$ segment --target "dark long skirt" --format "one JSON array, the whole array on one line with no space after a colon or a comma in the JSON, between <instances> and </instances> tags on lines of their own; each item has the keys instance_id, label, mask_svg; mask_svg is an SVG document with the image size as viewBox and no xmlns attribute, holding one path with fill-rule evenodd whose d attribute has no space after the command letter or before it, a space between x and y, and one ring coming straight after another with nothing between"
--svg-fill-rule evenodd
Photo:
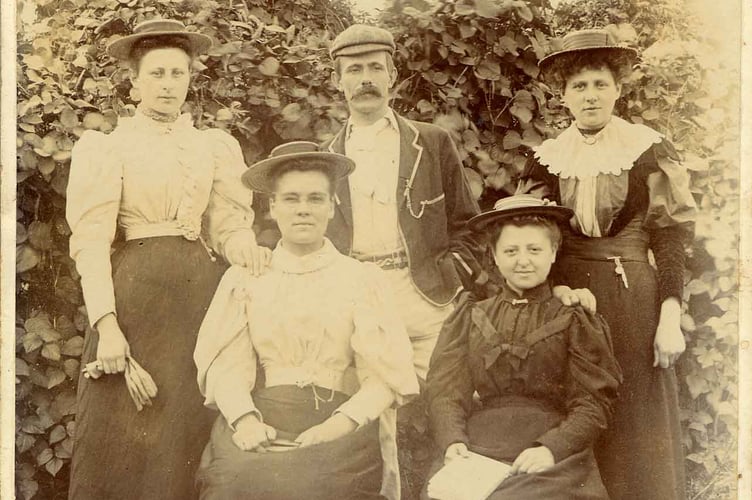
<instances>
[{"instance_id":1,"label":"dark long skirt","mask_svg":"<svg viewBox=\"0 0 752 500\"><path fill-rule=\"evenodd\" d=\"M559 258L559 270L562 274L562 282L573 288L589 288L596 297L598 311L606 320L611 330L615 355L622 368L624 379L614 411L614 419L594 449L604 482L612 499L669 500L685 498L685 476L676 377L673 369L654 368L653 342L660 310L655 271L647 261L647 237L643 234L628 233L628 227L619 238L579 238L566 241ZM615 273L615 262L606 257L622 255L622 265L627 276L628 288L624 286L621 276Z\"/></svg>"},{"instance_id":2,"label":"dark long skirt","mask_svg":"<svg viewBox=\"0 0 752 500\"><path fill-rule=\"evenodd\" d=\"M469 449L474 452L510 464L525 449L535 446L535 440L543 434L561 423L563 415L540 401L516 396L502 398L497 402L498 406L476 410L467 421L467 429L469 440ZM558 462L545 472L515 475L506 478L487 499L491 500L608 500L608 495L602 482L592 448L587 448ZM443 452L436 458L428 479L443 466ZM423 496L424 500L428 498L426 487Z\"/></svg>"},{"instance_id":3,"label":"dark long skirt","mask_svg":"<svg viewBox=\"0 0 752 500\"><path fill-rule=\"evenodd\" d=\"M177 237L156 237L129 241L113 256L113 274L118 322L130 345L132 355L152 376L158 388L158 394L152 405L138 413L130 397L122 375L104 375L95 381L80 377L78 389L78 407L69 496L73 500L91 499L104 500L125 499L184 500L198 497L194 485L194 475L216 412L205 408L197 386L193 352L199 327L224 270L223 265L212 262L200 242ZM98 335L93 331L85 340L82 364L96 359Z\"/></svg>"},{"instance_id":4,"label":"dark long skirt","mask_svg":"<svg viewBox=\"0 0 752 500\"><path fill-rule=\"evenodd\" d=\"M233 431L221 415L216 421L202 458L197 478L202 500L231 500L242 499L265 500L357 500L380 499L382 463L379 442L378 421L372 422L354 432L333 441L287 451L250 452L241 450L232 442ZM337 392L331 402L320 402L319 410L315 410L312 387L277 386L254 391L254 402L264 417L264 421L278 430L278 437L292 439L304 430L327 419L336 408L346 400L346 396ZM329 394L327 389L318 389L319 394Z\"/></svg>"}]
</instances>

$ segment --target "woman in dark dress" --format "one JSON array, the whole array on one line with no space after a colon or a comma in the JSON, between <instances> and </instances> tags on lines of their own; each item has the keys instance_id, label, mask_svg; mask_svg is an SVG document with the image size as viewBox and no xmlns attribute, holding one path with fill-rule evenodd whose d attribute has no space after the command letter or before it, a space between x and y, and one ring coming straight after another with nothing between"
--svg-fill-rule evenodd
<instances>
[{"instance_id":1,"label":"woman in dark dress","mask_svg":"<svg viewBox=\"0 0 752 500\"><path fill-rule=\"evenodd\" d=\"M218 130L196 130L189 115L179 115L189 86L191 58L211 46L209 37L187 31L179 21L160 20L141 23L133 35L116 40L107 49L111 55L131 62L133 83L142 97L135 116L121 119L112 134L86 131L74 147L67 197L67 218L71 228L70 250L80 276L91 327L86 336L82 364L97 363L104 375L97 379L80 377L75 441L69 493L71 499L189 499L194 497L194 474L214 416L204 405L195 383L196 371L192 357L199 326L224 269L210 247L231 263L246 265L261 264L265 254L257 249L252 228L251 194L239 181L245 166L238 143L230 135ZM151 405L138 412L122 376L131 355L154 379L158 392ZM110 247L118 225L124 232L126 242L110 257Z\"/></svg>"},{"instance_id":2,"label":"woman in dark dress","mask_svg":"<svg viewBox=\"0 0 752 500\"><path fill-rule=\"evenodd\" d=\"M469 450L502 461L512 463L511 476L504 480L489 499L608 499L591 448L599 433L607 427L621 374L612 352L608 329L601 317L587 313L579 306L566 306L552 296L548 276L562 238L557 222L565 222L572 214L571 210L545 203L536 197L522 195L501 199L492 211L477 216L468 222L473 230L489 234L496 264L504 280L502 291L494 297L476 303L466 296L444 325L431 361L427 382L430 419L436 442L443 453L444 462L463 459ZM473 402L473 392L479 395L480 407Z\"/></svg>"},{"instance_id":3,"label":"woman in dark dress","mask_svg":"<svg viewBox=\"0 0 752 500\"><path fill-rule=\"evenodd\" d=\"M686 347L680 323L684 265L684 244L692 235L695 210L686 172L677 162L677 154L663 135L641 124L631 124L612 114L622 83L636 60L636 51L617 45L606 30L588 30L569 33L563 40L563 49L541 60L541 69L574 117L574 123L555 139L548 140L535 149L535 155L523 173L518 191L548 198L575 211L553 274L554 281L591 289L597 300L599 310L611 328L616 357L625 374L613 422L595 449L604 482L612 499L670 500L684 498L684 470L676 379L673 366ZM649 262L648 250L653 252L656 269Z\"/></svg>"}]
</instances>

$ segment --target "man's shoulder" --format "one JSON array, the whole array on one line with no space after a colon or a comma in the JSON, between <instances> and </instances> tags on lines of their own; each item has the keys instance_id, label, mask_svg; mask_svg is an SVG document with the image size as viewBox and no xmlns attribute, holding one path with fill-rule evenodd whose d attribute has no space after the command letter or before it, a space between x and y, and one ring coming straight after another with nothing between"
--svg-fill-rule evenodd
<instances>
[{"instance_id":1,"label":"man's shoulder","mask_svg":"<svg viewBox=\"0 0 752 500\"><path fill-rule=\"evenodd\" d=\"M418 131L421 136L429 138L450 137L447 131L439 126L429 123L415 120L404 117L395 113L399 120L403 120L407 125L412 127Z\"/></svg>"}]
</instances>

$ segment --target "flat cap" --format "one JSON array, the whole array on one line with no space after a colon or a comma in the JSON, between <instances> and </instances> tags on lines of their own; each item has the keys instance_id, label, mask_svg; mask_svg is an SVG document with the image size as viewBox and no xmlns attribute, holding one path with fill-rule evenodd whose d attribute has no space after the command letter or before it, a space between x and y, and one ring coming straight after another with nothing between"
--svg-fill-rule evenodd
<instances>
[{"instance_id":1,"label":"flat cap","mask_svg":"<svg viewBox=\"0 0 752 500\"><path fill-rule=\"evenodd\" d=\"M349 27L339 34L334 40L330 48L330 55L333 60L339 56L349 56L363 54L378 51L385 51L392 55L395 50L395 43L392 35L389 31L375 26L360 24L354 24Z\"/></svg>"}]
</instances>

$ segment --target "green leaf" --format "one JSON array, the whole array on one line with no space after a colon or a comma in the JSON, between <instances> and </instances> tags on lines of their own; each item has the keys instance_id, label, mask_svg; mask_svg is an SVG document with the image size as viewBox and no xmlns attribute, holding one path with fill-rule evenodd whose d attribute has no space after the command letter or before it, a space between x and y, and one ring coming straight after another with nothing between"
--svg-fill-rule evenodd
<instances>
[{"instance_id":1,"label":"green leaf","mask_svg":"<svg viewBox=\"0 0 752 500\"><path fill-rule=\"evenodd\" d=\"M24 432L19 432L16 436L16 448L19 454L21 454L27 451L33 447L37 439L33 436Z\"/></svg>"},{"instance_id":2,"label":"green leaf","mask_svg":"<svg viewBox=\"0 0 752 500\"><path fill-rule=\"evenodd\" d=\"M294 122L298 121L301 117L302 111L300 104L296 103L290 103L283 108L281 112L283 119L288 122Z\"/></svg>"},{"instance_id":3,"label":"green leaf","mask_svg":"<svg viewBox=\"0 0 752 500\"><path fill-rule=\"evenodd\" d=\"M53 245L51 234L51 226L47 223L38 221L34 221L29 225L28 232L29 243L37 249L42 251L51 249Z\"/></svg>"},{"instance_id":4,"label":"green leaf","mask_svg":"<svg viewBox=\"0 0 752 500\"><path fill-rule=\"evenodd\" d=\"M59 458L54 457L45 464L45 469L54 477L61 469L63 464L63 460Z\"/></svg>"},{"instance_id":5,"label":"green leaf","mask_svg":"<svg viewBox=\"0 0 752 500\"><path fill-rule=\"evenodd\" d=\"M73 446L73 440L70 436L63 441L55 447L55 457L62 459L68 459L72 458Z\"/></svg>"},{"instance_id":6,"label":"green leaf","mask_svg":"<svg viewBox=\"0 0 752 500\"><path fill-rule=\"evenodd\" d=\"M276 75L278 71L280 66L280 62L276 58L272 57L266 57L258 66L258 68L261 73L266 76L271 76Z\"/></svg>"},{"instance_id":7,"label":"green leaf","mask_svg":"<svg viewBox=\"0 0 752 500\"><path fill-rule=\"evenodd\" d=\"M51 410L61 416L71 415L75 414L77 401L76 398L76 393L72 390L65 390L57 395L51 406Z\"/></svg>"},{"instance_id":8,"label":"green leaf","mask_svg":"<svg viewBox=\"0 0 752 500\"><path fill-rule=\"evenodd\" d=\"M55 387L64 381L66 377L65 373L59 369L50 367L46 370L45 374L47 378L47 390Z\"/></svg>"},{"instance_id":9,"label":"green leaf","mask_svg":"<svg viewBox=\"0 0 752 500\"><path fill-rule=\"evenodd\" d=\"M474 0L475 7L475 11L477 15L484 18L493 19L499 16L500 12L501 14L503 10L508 10L508 6L504 9L496 1L492 0ZM503 2L504 4L508 4L508 2Z\"/></svg>"},{"instance_id":10,"label":"green leaf","mask_svg":"<svg viewBox=\"0 0 752 500\"><path fill-rule=\"evenodd\" d=\"M484 189L484 185L483 180L480 174L474 170L470 168L464 168L465 175L473 195L474 199L479 199L482 194Z\"/></svg>"},{"instance_id":11,"label":"green leaf","mask_svg":"<svg viewBox=\"0 0 752 500\"><path fill-rule=\"evenodd\" d=\"M40 452L36 457L37 464L41 466L45 464L51 460L54 456L54 451L50 448L46 448Z\"/></svg>"},{"instance_id":12,"label":"green leaf","mask_svg":"<svg viewBox=\"0 0 752 500\"><path fill-rule=\"evenodd\" d=\"M84 340L83 336L75 336L66 341L62 349L62 354L69 356L81 356L83 350Z\"/></svg>"},{"instance_id":13,"label":"green leaf","mask_svg":"<svg viewBox=\"0 0 752 500\"><path fill-rule=\"evenodd\" d=\"M513 1L514 8L518 16L522 19L527 22L531 22L534 18L533 12L527 5L524 1Z\"/></svg>"},{"instance_id":14,"label":"green leaf","mask_svg":"<svg viewBox=\"0 0 752 500\"><path fill-rule=\"evenodd\" d=\"M517 131L512 130L507 132L504 136L503 141L503 148L506 150L513 149L519 147L522 143L522 138Z\"/></svg>"},{"instance_id":15,"label":"green leaf","mask_svg":"<svg viewBox=\"0 0 752 500\"><path fill-rule=\"evenodd\" d=\"M58 425L51 430L48 442L51 444L57 443L63 440L67 437L67 434L64 426Z\"/></svg>"},{"instance_id":16,"label":"green leaf","mask_svg":"<svg viewBox=\"0 0 752 500\"><path fill-rule=\"evenodd\" d=\"M501 68L498 62L489 59L485 59L477 66L476 66L474 71L477 77L482 79L489 80L499 80L501 75Z\"/></svg>"},{"instance_id":17,"label":"green leaf","mask_svg":"<svg viewBox=\"0 0 752 500\"><path fill-rule=\"evenodd\" d=\"M23 419L21 422L21 427L22 431L28 434L44 434L45 430L46 430L42 424L39 417L35 415L33 415Z\"/></svg>"},{"instance_id":18,"label":"green leaf","mask_svg":"<svg viewBox=\"0 0 752 500\"><path fill-rule=\"evenodd\" d=\"M80 124L76 112L72 109L69 108L62 111L59 118L62 125L67 129L72 129Z\"/></svg>"},{"instance_id":19,"label":"green leaf","mask_svg":"<svg viewBox=\"0 0 752 500\"><path fill-rule=\"evenodd\" d=\"M16 376L30 376L30 370L28 364L23 359L19 358L15 358L15 370Z\"/></svg>"},{"instance_id":20,"label":"green leaf","mask_svg":"<svg viewBox=\"0 0 752 500\"><path fill-rule=\"evenodd\" d=\"M700 375L690 373L686 377L686 383L691 395L692 399L696 399L702 394L710 392L710 388L708 383L706 379Z\"/></svg>"},{"instance_id":21,"label":"green leaf","mask_svg":"<svg viewBox=\"0 0 752 500\"><path fill-rule=\"evenodd\" d=\"M75 305L80 305L82 302L81 294L78 285L73 279L67 276L62 276L55 282L55 295L65 300L69 303Z\"/></svg>"},{"instance_id":22,"label":"green leaf","mask_svg":"<svg viewBox=\"0 0 752 500\"><path fill-rule=\"evenodd\" d=\"M22 273L31 270L39 264L40 260L40 256L37 250L28 245L24 244L16 247L16 273Z\"/></svg>"},{"instance_id":23,"label":"green leaf","mask_svg":"<svg viewBox=\"0 0 752 500\"><path fill-rule=\"evenodd\" d=\"M46 343L42 348L41 354L45 358L51 360L56 361L60 360L61 356L60 348L59 344L55 343Z\"/></svg>"},{"instance_id":24,"label":"green leaf","mask_svg":"<svg viewBox=\"0 0 752 500\"><path fill-rule=\"evenodd\" d=\"M63 364L63 370L68 377L73 381L77 381L79 377L80 362L76 359L66 359Z\"/></svg>"},{"instance_id":25,"label":"green leaf","mask_svg":"<svg viewBox=\"0 0 752 500\"><path fill-rule=\"evenodd\" d=\"M44 343L39 334L31 332L27 332L23 337L23 345L25 352L29 353L41 347Z\"/></svg>"},{"instance_id":26,"label":"green leaf","mask_svg":"<svg viewBox=\"0 0 752 500\"><path fill-rule=\"evenodd\" d=\"M37 481L30 479L23 479L18 483L18 492L20 492L23 497L23 500L30 500L38 494L39 488Z\"/></svg>"}]
</instances>

